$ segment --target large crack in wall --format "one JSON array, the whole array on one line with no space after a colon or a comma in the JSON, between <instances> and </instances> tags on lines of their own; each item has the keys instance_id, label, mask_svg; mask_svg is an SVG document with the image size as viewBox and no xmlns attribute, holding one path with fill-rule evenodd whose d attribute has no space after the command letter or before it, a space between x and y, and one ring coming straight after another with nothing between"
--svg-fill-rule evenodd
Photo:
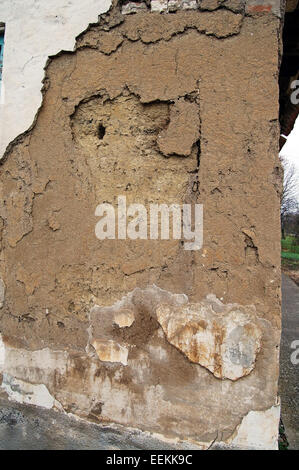
<instances>
[{"instance_id":1,"label":"large crack in wall","mask_svg":"<svg viewBox=\"0 0 299 470\"><path fill-rule=\"evenodd\" d=\"M1 168L1 193L4 203L1 209L2 245L0 266L3 283L3 306L0 312L0 328L5 346L4 387L19 393L22 382L46 386L49 395L42 389L45 402L97 422L109 421L171 436L208 443L212 440L225 441L249 412L269 409L276 404L280 315L279 225L278 130L277 78L280 19L273 15L245 16L244 10L179 11L171 15L145 12L123 16L117 7L78 38L76 52L57 55L46 68L43 103L33 128L12 145ZM201 251L185 251L181 240L98 240L95 236L95 208L101 201L116 205L118 195L126 195L128 203L202 203L204 207L204 245ZM230 307L226 307L218 300L203 313L204 299L211 293ZM173 305L174 292L181 293L175 298L190 302L187 306ZM123 296L131 301L120 309L119 302ZM161 292L168 302L158 308Z\"/></svg>"}]
</instances>

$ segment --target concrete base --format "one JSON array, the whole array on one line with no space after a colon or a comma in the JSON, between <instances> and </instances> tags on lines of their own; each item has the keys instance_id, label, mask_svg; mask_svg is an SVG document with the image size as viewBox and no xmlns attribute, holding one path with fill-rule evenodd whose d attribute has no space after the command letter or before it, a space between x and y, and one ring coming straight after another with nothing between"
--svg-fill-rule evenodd
<instances>
[{"instance_id":1,"label":"concrete base","mask_svg":"<svg viewBox=\"0 0 299 470\"><path fill-rule=\"evenodd\" d=\"M163 441L149 434L131 429L127 429L117 426L108 426L88 423L55 411L29 405L22 405L10 401L2 394L0 398L0 450L112 450L186 450L197 449L196 445L192 447L188 444Z\"/></svg>"}]
</instances>

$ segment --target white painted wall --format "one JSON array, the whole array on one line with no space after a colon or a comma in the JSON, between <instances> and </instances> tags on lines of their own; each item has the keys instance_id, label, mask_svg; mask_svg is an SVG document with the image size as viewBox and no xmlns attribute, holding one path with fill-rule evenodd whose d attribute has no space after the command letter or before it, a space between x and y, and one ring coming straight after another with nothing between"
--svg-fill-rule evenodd
<instances>
[{"instance_id":1,"label":"white painted wall","mask_svg":"<svg viewBox=\"0 0 299 470\"><path fill-rule=\"evenodd\" d=\"M45 65L49 56L57 54L61 50L70 51L74 48L76 36L86 29L89 24L97 22L99 15L108 11L111 5L112 0L0 0L0 22L6 23L5 36L4 58L0 105L0 159L11 141L30 127L41 103L42 98L41 91Z\"/></svg>"}]
</instances>

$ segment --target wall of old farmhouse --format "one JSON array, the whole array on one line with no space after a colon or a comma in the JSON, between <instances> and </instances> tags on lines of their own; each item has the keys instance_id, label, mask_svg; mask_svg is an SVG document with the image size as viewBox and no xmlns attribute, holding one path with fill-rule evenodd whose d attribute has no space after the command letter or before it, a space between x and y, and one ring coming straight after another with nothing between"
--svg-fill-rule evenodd
<instances>
[{"instance_id":1,"label":"wall of old farmhouse","mask_svg":"<svg viewBox=\"0 0 299 470\"><path fill-rule=\"evenodd\" d=\"M74 49L76 36L86 29L90 23L97 23L99 15L107 11L111 5L111 0L84 0L84 8L82 8L82 1L78 0L63 1L59 0L44 1L28 0L1 0L0 7L0 24L5 23L5 49L3 79L1 90L0 111L0 156L2 156L10 142L14 140L18 135L26 131L32 124L42 101L41 87L44 76L44 68L49 57L55 55L61 51L70 51Z\"/></svg>"},{"instance_id":2,"label":"wall of old farmhouse","mask_svg":"<svg viewBox=\"0 0 299 470\"><path fill-rule=\"evenodd\" d=\"M81 8L73 1L74 10L65 9L65 24L59 20L53 31L53 50L42 43L31 85L24 74L15 79L24 84L24 93L33 96L30 106L10 94L12 66L9 59L15 17L6 16L4 67L5 101L3 105L1 150L6 152L1 166L0 361L2 388L11 399L71 413L98 423L116 423L205 447L214 446L276 448L279 416L277 389L280 330L280 241L279 206L281 179L278 157L278 77L280 54L281 8L280 1L155 1L115 5L97 21L97 15L109 9L109 2L90 2L95 9ZM142 204L149 213L152 204L203 205L203 243L199 250L186 250L185 239L120 238L100 240L94 231L99 220L98 205L104 203L117 208L120 195L129 204ZM26 40L29 48L38 41L34 31ZM42 21L45 13L41 7L33 12ZM19 109L20 120L10 125ZM17 107L9 108L14 97ZM47 56L52 56L43 72Z\"/></svg>"}]
</instances>

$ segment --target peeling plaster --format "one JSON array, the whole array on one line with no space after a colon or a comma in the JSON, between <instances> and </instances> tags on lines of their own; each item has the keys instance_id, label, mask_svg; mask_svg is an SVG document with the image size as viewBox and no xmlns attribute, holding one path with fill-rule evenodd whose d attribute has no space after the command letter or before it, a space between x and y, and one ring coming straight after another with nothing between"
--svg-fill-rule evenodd
<instances>
[{"instance_id":1,"label":"peeling plaster","mask_svg":"<svg viewBox=\"0 0 299 470\"><path fill-rule=\"evenodd\" d=\"M96 360L75 352L52 351L48 348L42 350L30 351L12 346L5 342L0 341L0 364L4 370L2 388L8 395L9 399L22 403L31 404L49 409L53 408L77 417L94 418L103 416L104 420L126 425L135 421L135 413L155 424L164 414L171 416L179 411L182 423L189 422L189 426L192 422L192 416L197 412L192 403L190 410L185 396L183 408L172 409L173 405L167 398L167 389L160 378L160 384L148 383L148 374L153 371L154 364L160 363L160 366L169 368L171 363L170 350L159 330L156 341L142 345L142 350L138 352L139 348L135 348L138 354L131 358L127 366L133 373L130 387L124 387L122 383L123 373L120 364L115 364L116 368L107 375L104 369L99 369ZM217 436L221 434L221 427L215 438L209 437L203 440L201 435L192 436L184 435L184 440L169 438L166 430L164 434L152 432L151 435L159 436L165 440L207 449L214 445L231 448L274 448L277 437L277 422L280 411L274 410L265 412L249 412L237 427L230 438L222 442L217 442ZM154 309L156 303L152 304L151 293L158 294L158 300L167 299L177 305L187 301L186 296L172 294L152 286L143 291L136 289L116 304L116 308L122 308L129 298L135 306L142 302ZM134 395L134 388L139 383L147 386L143 390L143 402L139 401L138 395ZM180 403L180 387L176 385L176 402ZM190 384L187 380L183 385L184 397L187 385L190 394ZM198 393L198 387L201 381L198 375L197 381L195 398ZM113 356L112 361L122 362L119 357ZM261 426L261 433L256 434L256 426ZM66 383L73 384L71 389L65 388ZM222 395L230 390L222 388ZM160 345L155 345L158 338L160 338ZM83 377L79 373L83 365ZM191 367L184 363L184 369ZM97 321L97 317L93 317L93 321ZM175 373L175 379L179 379Z\"/></svg>"},{"instance_id":2,"label":"peeling plaster","mask_svg":"<svg viewBox=\"0 0 299 470\"><path fill-rule=\"evenodd\" d=\"M280 404L277 404L266 410L260 411L250 411L242 420L240 424L236 429L232 436L225 442L219 443L219 447L223 447L247 450L278 450L278 432L280 417Z\"/></svg>"},{"instance_id":3,"label":"peeling plaster","mask_svg":"<svg viewBox=\"0 0 299 470\"><path fill-rule=\"evenodd\" d=\"M243 306L236 304L224 304L215 296L211 294L200 303L195 304L189 303L187 297L172 294L153 285L144 290L136 289L110 307L94 307L90 313L89 342L96 351L100 361L119 362L126 366L130 344L120 344L110 338L117 332L113 328L113 321L120 316L122 322L116 323L120 329L125 324L128 330L127 341L130 337L130 326L134 323L130 320L138 317L137 306L144 308L149 305L149 316L158 321L165 334L167 341L181 351L190 361L205 367L214 374L216 378L235 380L247 375L254 369L257 355L261 348L262 330L262 320L257 318L255 306Z\"/></svg>"},{"instance_id":4,"label":"peeling plaster","mask_svg":"<svg viewBox=\"0 0 299 470\"><path fill-rule=\"evenodd\" d=\"M223 432L230 434L253 407L260 409L270 407L276 394L279 308L278 303L279 273L273 270L276 261L273 243L279 239L279 229L271 214L280 201L271 198L272 182L263 175L273 170L273 153L277 132L272 122L277 116L273 76L277 63L277 18L251 19L224 8L213 12L181 12L175 15L144 13L123 17L117 12L107 25L94 26L78 39L76 54L63 54L52 61L46 73L50 86L45 95L45 105L38 118L38 125L26 137L27 141L13 147L4 174L4 200L7 204L5 240L14 250L4 250L8 263L5 281L9 294L3 319L3 333L18 336L4 339L9 345L1 352L7 392L33 396L36 402L50 404L54 395L68 412L93 420L114 422L143 428L210 444ZM207 245L204 264L195 256L191 259L170 248L164 256L162 247L150 251L142 245L122 251L93 247L91 260L88 250L84 251L81 240L90 240L74 216L85 217L95 196L106 199L115 196L115 188L130 189L132 181L139 198L173 194L188 198L195 172L197 185L204 183L204 194L207 207ZM164 288L187 293L197 304L212 290L227 302L233 299L243 306L253 302L260 316L264 318L262 352L258 355L260 334L253 329L256 342L246 378L234 382L217 380L203 365L192 361L163 334L155 312L164 303L180 312L189 305L187 294L176 295L155 286L136 288L154 283ZM187 156L193 143L192 154L186 158L161 159L152 142L169 117L169 108L175 109L177 100L192 100L200 87L202 134L200 177L198 176L199 158L195 141L199 123L188 133L181 154ZM104 141L99 143L86 124L112 116L113 108L124 119L117 125L107 130ZM256 153L264 157L253 161L244 159L243 137L255 127L266 136L272 132L269 142L258 135L250 136ZM49 271L45 251L39 250L40 222L44 231L43 246L54 248L53 265ZM172 125L176 117L174 113L163 136L166 155L172 154ZM257 192L266 200L261 210L251 206ZM109 112L105 115L98 88L101 83ZM277 278L270 294L263 287L275 273ZM50 204L48 216L39 207L54 196L58 199ZM259 82L265 83L268 93L256 86L256 67L260 70ZM132 121L137 134L145 130L142 139L130 134ZM133 143L121 151L119 144L127 143L123 131ZM128 171L129 166L146 172L132 176ZM66 202L59 217L55 216L62 201ZM256 53L261 42L265 45L262 55ZM45 286L47 290L47 309L44 317ZM80 246L75 244L74 220ZM268 233L272 241L266 240L258 233ZM94 302L102 305L93 308L88 316L89 308ZM214 124L215 108L218 116L217 129ZM109 183L101 180L105 169ZM51 106L62 98L63 106ZM246 93L248 103L238 100ZM138 162L139 149L146 152ZM18 265L24 254L24 269ZM160 121L154 126L147 126L154 120ZM56 243L58 234L63 249ZM155 184L146 188L148 179ZM32 243L36 248L32 260ZM128 291L121 301L113 303ZM231 106L218 106L223 101ZM121 165L125 171L119 178ZM128 148L134 158L128 158Z\"/></svg>"},{"instance_id":5,"label":"peeling plaster","mask_svg":"<svg viewBox=\"0 0 299 470\"><path fill-rule=\"evenodd\" d=\"M102 341L104 340L94 340L92 345L95 349L100 360L104 362L118 362L126 366L128 357L128 349L123 345L121 345L112 340Z\"/></svg>"},{"instance_id":6,"label":"peeling plaster","mask_svg":"<svg viewBox=\"0 0 299 470\"><path fill-rule=\"evenodd\" d=\"M19 403L29 404L42 407L48 409L57 408L61 410L63 409L56 400L52 397L47 388L44 384L33 384L17 379L13 377L8 374L3 374L2 388L8 395L9 399L15 401Z\"/></svg>"},{"instance_id":7,"label":"peeling plaster","mask_svg":"<svg viewBox=\"0 0 299 470\"><path fill-rule=\"evenodd\" d=\"M134 313L132 311L124 309L115 315L114 320L115 323L121 328L130 327L133 323L135 319Z\"/></svg>"},{"instance_id":8,"label":"peeling plaster","mask_svg":"<svg viewBox=\"0 0 299 470\"><path fill-rule=\"evenodd\" d=\"M5 36L4 61L0 103L0 158L2 157L9 144L32 126L38 111L42 103L42 86L44 78L44 69L49 57L55 56L62 51L74 51L76 37L91 24L97 23L99 15L107 12L111 8L112 0L85 0L83 9L81 0L71 0L62 4L61 0L53 0L49 3L32 0L2 0L0 6L0 22L6 23ZM247 14L266 13L272 13L280 17L282 5L281 0L268 0L266 4L263 0L234 1L236 0L217 1L214 7L206 7L204 2L193 0L151 0L151 12L174 12L180 9L190 11L197 9L215 10L224 7L233 12L243 12L245 3ZM146 4L138 2L129 2L121 8L124 15L148 10Z\"/></svg>"},{"instance_id":9,"label":"peeling plaster","mask_svg":"<svg viewBox=\"0 0 299 470\"><path fill-rule=\"evenodd\" d=\"M1 89L0 112L0 156L1 158L9 143L31 126L42 101L42 82L44 78L44 68L49 57L55 55L61 51L70 51L74 49L76 37L87 28L90 23L97 23L99 15L108 11L111 5L112 0L85 0L83 5L81 0L71 0L67 2L61 2L61 0L42 1L30 0L1 0L0 7L0 22L6 23L3 68L3 81Z\"/></svg>"},{"instance_id":10,"label":"peeling plaster","mask_svg":"<svg viewBox=\"0 0 299 470\"><path fill-rule=\"evenodd\" d=\"M243 376L247 375L253 370L257 354L260 350L262 333L256 316L254 307L245 307L235 304L225 305L214 296L209 295L205 301L197 304L187 304L180 307L174 307L166 305L160 305L157 309L157 318L162 327L168 341L186 355L190 361L197 363L207 368L218 378L236 380Z\"/></svg>"}]
</instances>

